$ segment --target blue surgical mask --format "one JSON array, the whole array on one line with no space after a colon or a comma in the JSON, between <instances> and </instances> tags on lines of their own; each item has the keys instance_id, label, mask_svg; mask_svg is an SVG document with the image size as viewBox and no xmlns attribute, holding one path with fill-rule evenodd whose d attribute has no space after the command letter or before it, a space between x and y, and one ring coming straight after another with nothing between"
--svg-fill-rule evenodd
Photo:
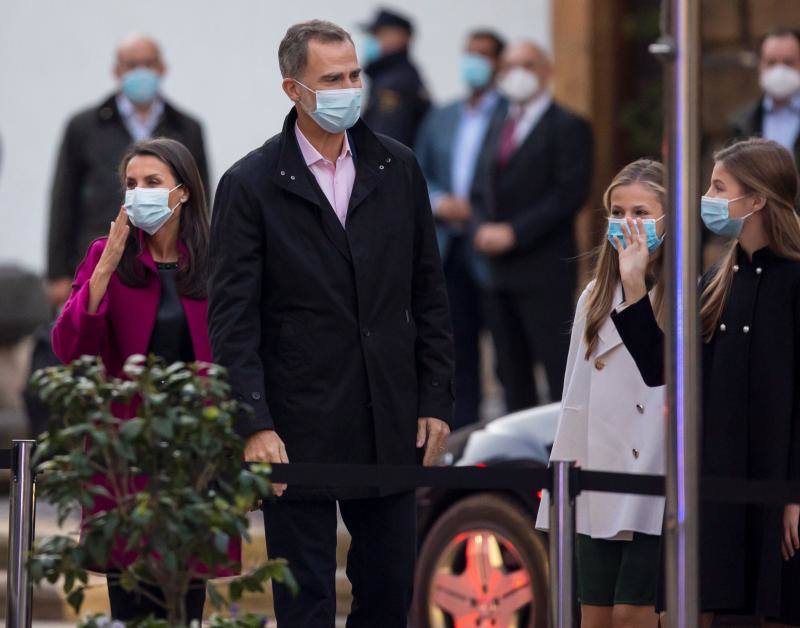
<instances>
[{"instance_id":1,"label":"blue surgical mask","mask_svg":"<svg viewBox=\"0 0 800 628\"><path fill-rule=\"evenodd\" d=\"M657 233L657 223L665 217L662 216L657 219L642 219L642 223L644 227L647 239L648 252L652 253L663 243L664 237L659 237ZM607 238L612 245L616 247L614 240L615 235L619 240L625 248L625 233L628 231L626 227L627 223L626 219L622 219L608 218Z\"/></svg>"},{"instance_id":2,"label":"blue surgical mask","mask_svg":"<svg viewBox=\"0 0 800 628\"><path fill-rule=\"evenodd\" d=\"M744 195L733 199L728 199L716 197L701 196L701 216L704 223L709 230L718 235L733 238L738 238L742 230L745 219L752 215L754 211L740 218L730 218L729 204L746 197L748 195Z\"/></svg>"},{"instance_id":3,"label":"blue surgical mask","mask_svg":"<svg viewBox=\"0 0 800 628\"><path fill-rule=\"evenodd\" d=\"M126 190L124 206L130 220L133 225L151 235L155 234L169 219L182 201L178 202L173 208L169 208L169 193L182 185L182 183L170 190L166 188L138 188Z\"/></svg>"},{"instance_id":4,"label":"blue surgical mask","mask_svg":"<svg viewBox=\"0 0 800 628\"><path fill-rule=\"evenodd\" d=\"M465 53L462 59L461 71L463 80L470 88L479 89L486 87L491 80L493 72L493 67L491 61L483 55L472 53Z\"/></svg>"},{"instance_id":5,"label":"blue surgical mask","mask_svg":"<svg viewBox=\"0 0 800 628\"><path fill-rule=\"evenodd\" d=\"M123 94L135 104L144 104L152 102L158 92L160 84L160 78L159 74L148 68L137 68L127 72L122 76L121 83Z\"/></svg>"},{"instance_id":6,"label":"blue surgical mask","mask_svg":"<svg viewBox=\"0 0 800 628\"><path fill-rule=\"evenodd\" d=\"M301 101L301 105L304 109L319 126L330 133L342 133L353 126L359 120L361 105L362 88L333 89L325 90L314 90L295 80L300 85L316 95L316 107L315 111L309 111Z\"/></svg>"},{"instance_id":7,"label":"blue surgical mask","mask_svg":"<svg viewBox=\"0 0 800 628\"><path fill-rule=\"evenodd\" d=\"M361 49L361 59L364 65L368 65L373 62L379 59L383 54L381 45L377 38L370 34L368 34L363 37Z\"/></svg>"}]
</instances>

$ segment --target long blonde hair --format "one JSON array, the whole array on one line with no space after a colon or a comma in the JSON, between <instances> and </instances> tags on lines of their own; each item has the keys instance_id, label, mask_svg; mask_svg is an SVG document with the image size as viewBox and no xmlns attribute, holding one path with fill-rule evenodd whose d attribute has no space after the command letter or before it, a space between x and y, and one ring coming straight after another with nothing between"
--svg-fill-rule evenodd
<instances>
[{"instance_id":1,"label":"long blonde hair","mask_svg":"<svg viewBox=\"0 0 800 628\"><path fill-rule=\"evenodd\" d=\"M742 187L745 194L757 194L766 198L766 203L760 212L770 249L778 256L800 261L800 222L795 207L798 190L798 175L794 160L789 151L776 142L759 138L750 138L736 143L714 154L715 161L723 166ZM704 340L709 342L717 328L730 291L736 259L738 241L734 240L711 276L701 295L701 308L700 313Z\"/></svg>"},{"instance_id":2,"label":"long blonde hair","mask_svg":"<svg viewBox=\"0 0 800 628\"><path fill-rule=\"evenodd\" d=\"M614 304L613 300L619 280L619 264L617 252L612 244L605 238L596 251L596 262L593 287L588 298L585 311L586 322L585 329L585 339L587 346L585 358L588 360L597 347L600 329L609 315ZM604 193L603 203L607 213L611 211L611 194L616 188L639 183L655 193L664 211L666 211L666 193L664 185L664 168L660 162L647 159L640 159L627 165L618 173ZM664 304L662 284L663 266L663 255L660 246L650 257L647 273L648 281L655 287L654 306L659 322L663 319L663 308Z\"/></svg>"}]
</instances>

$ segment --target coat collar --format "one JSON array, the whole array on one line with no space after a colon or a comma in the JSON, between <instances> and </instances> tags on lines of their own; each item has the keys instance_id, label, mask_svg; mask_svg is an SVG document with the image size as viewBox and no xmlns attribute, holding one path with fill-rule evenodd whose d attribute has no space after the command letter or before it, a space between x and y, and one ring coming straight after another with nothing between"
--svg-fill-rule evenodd
<instances>
[{"instance_id":1,"label":"coat collar","mask_svg":"<svg viewBox=\"0 0 800 628\"><path fill-rule=\"evenodd\" d=\"M119 124L123 124L123 119L118 107L117 98L119 94L116 92L106 98L96 109L96 114L100 121L105 123L114 122ZM157 123L155 136L158 130L165 125L173 125L180 114L167 100L161 97L164 108L160 119Z\"/></svg>"},{"instance_id":2,"label":"coat collar","mask_svg":"<svg viewBox=\"0 0 800 628\"><path fill-rule=\"evenodd\" d=\"M279 187L315 205L320 211L323 227L326 234L343 256L349 260L350 254L346 233L305 162L298 144L294 129L297 118L297 112L293 107L286 117L279 140L278 159L271 175L273 182ZM360 120L348 131L350 144L353 154L356 167L356 174L347 214L349 220L392 167L396 167L397 160L372 131Z\"/></svg>"}]
</instances>

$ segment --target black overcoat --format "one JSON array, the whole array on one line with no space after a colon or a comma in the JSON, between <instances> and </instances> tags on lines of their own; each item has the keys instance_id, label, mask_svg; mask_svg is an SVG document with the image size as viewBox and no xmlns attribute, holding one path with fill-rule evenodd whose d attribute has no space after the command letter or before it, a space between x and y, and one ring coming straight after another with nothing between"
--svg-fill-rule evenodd
<instances>
[{"instance_id":1,"label":"black overcoat","mask_svg":"<svg viewBox=\"0 0 800 628\"><path fill-rule=\"evenodd\" d=\"M800 286L800 262L780 258L767 248L757 251L751 259L739 248L731 289L719 325L711 340L703 345L701 472L703 476L783 481L800 479ZM782 508L701 502L700 539L700 570L701 602L703 610L745 610L772 617L783 616L798 594L797 557L784 566L781 555ZM611 316L648 385L663 384L663 339L647 299Z\"/></svg>"},{"instance_id":2,"label":"black overcoat","mask_svg":"<svg viewBox=\"0 0 800 628\"><path fill-rule=\"evenodd\" d=\"M294 130L297 112L290 111L282 132L235 164L220 180L213 212L209 315L210 335L215 360L228 368L235 393L253 407L254 417L241 420L236 428L245 437L259 430L274 428L286 444L290 462L412 464L417 462L415 440L418 417L435 417L450 422L453 403L453 351L447 299L425 180L411 151L392 139L374 134L360 121L348 132L357 170L345 230L301 157ZM342 496L344 492L326 492L327 496ZM301 495L290 487L287 495Z\"/></svg>"}]
</instances>

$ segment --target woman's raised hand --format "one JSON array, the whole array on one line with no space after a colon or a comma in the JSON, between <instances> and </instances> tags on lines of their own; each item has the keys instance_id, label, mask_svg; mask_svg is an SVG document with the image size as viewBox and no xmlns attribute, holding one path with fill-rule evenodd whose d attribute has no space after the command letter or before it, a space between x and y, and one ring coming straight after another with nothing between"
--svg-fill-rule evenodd
<instances>
[{"instance_id":1,"label":"woman's raised hand","mask_svg":"<svg viewBox=\"0 0 800 628\"><path fill-rule=\"evenodd\" d=\"M623 228L623 241L614 235L614 243L618 253L620 273L620 277L625 295L625 301L629 304L637 302L647 294L645 277L649 260L649 253L647 241L647 235L641 219L634 220L628 217Z\"/></svg>"},{"instance_id":2,"label":"woman's raised hand","mask_svg":"<svg viewBox=\"0 0 800 628\"><path fill-rule=\"evenodd\" d=\"M123 206L121 207L116 219L111 222L109 233L106 245L97 266L100 271L110 276L116 269L122 257L130 231L127 214Z\"/></svg>"},{"instance_id":3,"label":"woman's raised hand","mask_svg":"<svg viewBox=\"0 0 800 628\"><path fill-rule=\"evenodd\" d=\"M89 301L87 308L89 313L93 314L97 312L107 290L111 277L116 270L123 254L130 231L127 214L122 206L116 219L111 224L106 245L95 268L89 283L90 292Z\"/></svg>"}]
</instances>

